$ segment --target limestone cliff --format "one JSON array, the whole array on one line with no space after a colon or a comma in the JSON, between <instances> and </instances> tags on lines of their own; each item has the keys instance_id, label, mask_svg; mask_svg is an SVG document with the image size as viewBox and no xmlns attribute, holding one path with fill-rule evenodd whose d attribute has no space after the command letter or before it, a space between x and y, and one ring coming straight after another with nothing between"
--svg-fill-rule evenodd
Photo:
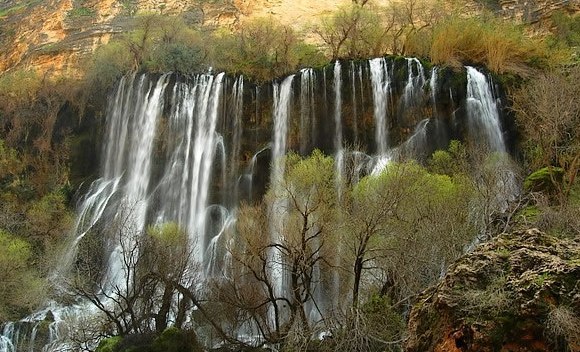
<instances>
[{"instance_id":1,"label":"limestone cliff","mask_svg":"<svg viewBox=\"0 0 580 352\"><path fill-rule=\"evenodd\" d=\"M580 351L580 240L561 240L534 229L499 236L489 243L483 244L455 263L437 286L424 293L411 311L409 325L409 337L406 343L406 352L421 352L510 351L514 352L535 351Z\"/></svg>"},{"instance_id":2,"label":"limestone cliff","mask_svg":"<svg viewBox=\"0 0 580 352\"><path fill-rule=\"evenodd\" d=\"M231 29L241 26L245 20L257 17L271 17L275 21L292 26L299 31L310 28L318 22L323 15L330 13L342 5L350 3L350 0L201 0L4 0L0 0L0 45L4 48L0 52L0 73L16 67L31 67L41 72L75 75L78 69L79 59L85 57L101 44L108 42L112 35L125 31L130 27L130 18L139 13L183 14L191 21L208 25L226 27ZM577 6L579 0L534 0L534 2L515 0L503 0L498 3L506 16L525 18L527 12L534 14L548 12L563 6ZM375 0L376 5L387 5L391 0Z\"/></svg>"},{"instance_id":3,"label":"limestone cliff","mask_svg":"<svg viewBox=\"0 0 580 352\"><path fill-rule=\"evenodd\" d=\"M139 13L184 14L192 21L207 25L235 28L244 20L249 18L271 16L276 21L291 25L298 29L304 28L321 15L332 11L349 0L296 1L282 0L216 0L212 1L192 0L31 0L23 1L3 0L0 4L0 43L4 49L0 53L0 73L18 66L32 67L42 72L55 72L75 75L78 60L91 52L101 44L108 42L110 36L127 30L130 25L130 18Z\"/></svg>"}]
</instances>

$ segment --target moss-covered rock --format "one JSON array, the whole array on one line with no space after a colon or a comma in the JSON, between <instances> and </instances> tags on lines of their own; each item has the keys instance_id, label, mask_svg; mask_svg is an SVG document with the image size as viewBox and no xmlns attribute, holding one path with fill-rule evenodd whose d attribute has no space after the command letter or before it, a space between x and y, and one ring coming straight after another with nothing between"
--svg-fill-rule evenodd
<instances>
[{"instance_id":1,"label":"moss-covered rock","mask_svg":"<svg viewBox=\"0 0 580 352\"><path fill-rule=\"evenodd\" d=\"M114 352L116 347L122 339L123 338L119 336L116 336L112 337L101 340L96 350L96 352Z\"/></svg>"},{"instance_id":2,"label":"moss-covered rock","mask_svg":"<svg viewBox=\"0 0 580 352\"><path fill-rule=\"evenodd\" d=\"M423 293L418 302L411 311L409 323L409 337L406 343L406 352L454 351L578 351L580 340L576 328L580 328L580 262L574 259L580 256L580 240L562 240L533 229L499 236L489 243L483 244L454 264L440 283Z\"/></svg>"},{"instance_id":3,"label":"moss-covered rock","mask_svg":"<svg viewBox=\"0 0 580 352\"><path fill-rule=\"evenodd\" d=\"M527 176L524 182L524 189L527 191L534 191L536 192L541 191L550 193L556 190L558 183L562 182L562 178L564 174L564 169L557 167L550 167L552 166L542 168L534 172Z\"/></svg>"},{"instance_id":4,"label":"moss-covered rock","mask_svg":"<svg viewBox=\"0 0 580 352\"><path fill-rule=\"evenodd\" d=\"M183 330L173 327L169 327L159 335L153 334L131 334L123 337L117 336L102 340L96 350L96 352L201 352L205 350L198 342L194 331L190 330Z\"/></svg>"}]
</instances>

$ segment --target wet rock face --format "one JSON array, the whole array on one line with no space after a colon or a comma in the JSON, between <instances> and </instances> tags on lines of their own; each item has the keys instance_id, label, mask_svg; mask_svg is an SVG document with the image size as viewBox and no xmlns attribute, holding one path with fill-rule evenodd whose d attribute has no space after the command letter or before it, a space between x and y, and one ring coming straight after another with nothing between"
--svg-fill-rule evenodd
<instances>
[{"instance_id":1,"label":"wet rock face","mask_svg":"<svg viewBox=\"0 0 580 352\"><path fill-rule=\"evenodd\" d=\"M456 262L438 285L423 293L410 313L409 336L405 348L406 352L448 351L513 351L580 351L580 239L564 240L549 236L535 229L508 234L502 234L489 243L481 245L472 252Z\"/></svg>"}]
</instances>

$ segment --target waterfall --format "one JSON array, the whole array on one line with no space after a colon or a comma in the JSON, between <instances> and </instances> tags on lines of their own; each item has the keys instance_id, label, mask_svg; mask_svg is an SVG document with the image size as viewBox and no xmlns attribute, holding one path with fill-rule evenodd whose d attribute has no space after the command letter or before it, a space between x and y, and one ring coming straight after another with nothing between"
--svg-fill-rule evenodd
<instances>
[{"instance_id":1,"label":"waterfall","mask_svg":"<svg viewBox=\"0 0 580 352\"><path fill-rule=\"evenodd\" d=\"M375 131L377 150L378 154L385 154L388 149L388 129L387 120L388 106L390 95L390 87L391 81L387 66L387 61L383 58L378 58L370 60L370 67L374 105Z\"/></svg>"},{"instance_id":2,"label":"waterfall","mask_svg":"<svg viewBox=\"0 0 580 352\"><path fill-rule=\"evenodd\" d=\"M334 122L335 126L334 141L336 174L337 179L336 182L339 198L341 194L341 185L344 166L343 163L344 156L343 143L342 118L342 94L341 90L342 86L341 67L340 63L337 59L334 66L334 80L333 84L334 92Z\"/></svg>"},{"instance_id":3,"label":"waterfall","mask_svg":"<svg viewBox=\"0 0 580 352\"><path fill-rule=\"evenodd\" d=\"M274 86L274 126L273 145L272 156L273 164L270 183L274 185L278 184L282 179L284 172L284 164L281 158L286 154L289 118L289 111L292 95L292 86L294 75L292 75L285 78L281 84L275 83Z\"/></svg>"},{"instance_id":4,"label":"waterfall","mask_svg":"<svg viewBox=\"0 0 580 352\"><path fill-rule=\"evenodd\" d=\"M109 136L114 136L114 131L121 130L120 138L114 141L114 145L118 146L127 153L115 155L113 149L109 144L105 168L105 179L126 178L123 193L123 206L128 207L127 211L131 214L127 226L134 231L140 231L145 227L147 210L149 198L147 193L149 185L151 172L151 154L156 133L157 121L160 116L164 106L163 94L167 85L167 75L162 76L155 85L143 75L139 80L138 97L136 101L137 108L130 117L115 113L111 115L110 130ZM126 236L119 240L113 238L114 248L110 255L105 276L105 286L110 285L107 289L117 286L121 286L129 273L125 272L123 249L135 247L136 236ZM129 133L131 138L126 138Z\"/></svg>"},{"instance_id":5,"label":"waterfall","mask_svg":"<svg viewBox=\"0 0 580 352\"><path fill-rule=\"evenodd\" d=\"M175 83L172 99L175 103L170 114L166 143L174 146L168 149L167 162L163 176L157 189L161 200L159 204L157 222L175 221L188 231L190 244L194 250L194 257L196 262L205 263L205 252L209 242L206 225L206 211L214 161L222 139L216 130L224 75L220 74L216 76L210 75L202 75L195 77L192 83ZM223 150L221 156L225 159Z\"/></svg>"},{"instance_id":6,"label":"waterfall","mask_svg":"<svg viewBox=\"0 0 580 352\"><path fill-rule=\"evenodd\" d=\"M468 116L468 124L470 132L478 137L472 138L487 147L489 151L500 152L505 152L506 150L501 129L501 125L496 100L493 95L491 87L486 78L486 76L474 68L467 66L467 96L466 100Z\"/></svg>"},{"instance_id":7,"label":"waterfall","mask_svg":"<svg viewBox=\"0 0 580 352\"><path fill-rule=\"evenodd\" d=\"M497 100L494 96L492 88L485 75L474 68L467 66L467 94L466 101L468 125L471 139L489 153L495 153L495 157L486 159L481 168L493 175L492 180L484 181L493 199L487 199L493 210L505 211L509 205L509 201L514 199L519 192L519 186L509 158L506 154L507 150L502 132ZM491 214L489 209L481 214L488 217L484 222L490 222Z\"/></svg>"},{"instance_id":8,"label":"waterfall","mask_svg":"<svg viewBox=\"0 0 580 352\"><path fill-rule=\"evenodd\" d=\"M408 73L407 78L407 82L404 89L403 100L404 107L407 108L416 105L421 102L422 94L422 90L425 83L425 78L424 69L421 63L418 59L414 58L407 58L407 69Z\"/></svg>"},{"instance_id":9,"label":"waterfall","mask_svg":"<svg viewBox=\"0 0 580 352\"><path fill-rule=\"evenodd\" d=\"M315 139L316 124L315 97L315 89L316 75L315 70L311 68L301 70L300 75L300 104L301 108L300 121L300 153L306 155Z\"/></svg>"},{"instance_id":10,"label":"waterfall","mask_svg":"<svg viewBox=\"0 0 580 352\"><path fill-rule=\"evenodd\" d=\"M238 205L244 200L260 201L267 184L277 194L285 173L284 157L291 147L305 156L316 147L335 157L337 194L342 195L344 183L357 183L362 176L380 172L393 160L412 158L421 160L435 149L448 144L447 136L462 134L466 125L471 143L484 145L492 152L506 152L499 116L498 101L486 76L473 68L467 66L467 87L449 87L450 98L446 96L448 82L437 82L437 78L444 68L433 67L427 89L424 69L419 60L413 58L397 61L386 58L375 58L362 63L336 61L322 70L308 68L269 85L257 86L242 77L228 77L224 74L202 74L187 78L176 75L127 75L120 80L110 98L105 122L99 175L80 200L77 212L76 228L55 269L51 270L50 279L61 292L66 290L65 280L77 264L80 245L96 237L104 254L101 288L106 291L120 285L130 275L124 268L124 249L135 245L149 225L174 222L186 231L193 256L190 268L202 268L198 276L203 280L226 278L231 274L232 257L226 248L234 246ZM92 316L97 310L90 302L79 302L67 306L50 301L42 310L18 322L3 324L0 338L0 352L21 352L48 339L45 351L63 350L63 341L76 321ZM313 270L312 298L305 302L307 313L313 322L318 322L334 309L343 309L339 295L348 282L324 265L318 265ZM268 278L273 284L276 296L282 299L289 296L288 272L279 249L271 249L266 260ZM272 198L269 228L264 229L271 243L280 244L288 200L280 196ZM128 217L128 226L133 235L115 239L106 230L124 218ZM432 110L433 114L402 122L398 117L411 108L421 112ZM437 107L437 99L466 108L448 112L444 106ZM349 248L339 244L332 248L340 260ZM369 150L345 151L345 146L356 144ZM50 339L40 328L50 321ZM45 320L48 313L54 318Z\"/></svg>"},{"instance_id":11,"label":"waterfall","mask_svg":"<svg viewBox=\"0 0 580 352\"><path fill-rule=\"evenodd\" d=\"M353 139L355 143L358 138L358 120L359 118L358 113L357 100L356 87L357 79L356 74L357 76L356 66L353 60L350 67L351 73L351 78L350 76L351 82L352 113L353 125ZM359 93L362 94L362 91Z\"/></svg>"},{"instance_id":12,"label":"waterfall","mask_svg":"<svg viewBox=\"0 0 580 352\"><path fill-rule=\"evenodd\" d=\"M430 84L431 99L432 111L432 115L433 117L437 117L437 82L438 69L437 67L433 67L431 71Z\"/></svg>"},{"instance_id":13,"label":"waterfall","mask_svg":"<svg viewBox=\"0 0 580 352\"><path fill-rule=\"evenodd\" d=\"M235 194L234 198L227 202L230 207L234 206L239 198L238 183L232 181L236 178L239 171L237 164L240 159L243 126L244 88L244 76L239 76L235 81L232 90L232 105L230 113L230 120L232 120L233 138L229 163L232 167L230 168L229 179L235 190L230 188L228 193L234 193Z\"/></svg>"},{"instance_id":14,"label":"waterfall","mask_svg":"<svg viewBox=\"0 0 580 352\"><path fill-rule=\"evenodd\" d=\"M274 97L273 116L274 128L270 183L270 187L276 190L281 184L283 180L285 169L285 161L283 157L286 153L289 121L289 112L292 95L292 86L294 74L284 79L281 84L274 83ZM277 297L285 297L288 293L288 285L284 269L282 254L278 248L272 248L268 262L268 266ZM281 235L280 230L282 229L285 217L286 199L276 196L273 202L271 210L270 233L272 242L278 244L281 240ZM270 307L270 322L274 323L273 307Z\"/></svg>"}]
</instances>

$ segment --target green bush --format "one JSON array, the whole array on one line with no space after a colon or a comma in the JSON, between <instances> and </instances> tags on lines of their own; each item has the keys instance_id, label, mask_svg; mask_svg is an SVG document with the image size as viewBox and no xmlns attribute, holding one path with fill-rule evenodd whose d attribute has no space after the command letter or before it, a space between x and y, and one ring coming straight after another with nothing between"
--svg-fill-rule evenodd
<instances>
[{"instance_id":1,"label":"green bush","mask_svg":"<svg viewBox=\"0 0 580 352\"><path fill-rule=\"evenodd\" d=\"M119 336L112 337L102 340L97 347L96 352L200 352L204 351L203 347L198 342L195 333L191 330L183 330L173 327L169 327L156 337L149 334L136 334L128 335L123 337Z\"/></svg>"},{"instance_id":2,"label":"green bush","mask_svg":"<svg viewBox=\"0 0 580 352\"><path fill-rule=\"evenodd\" d=\"M541 191L549 193L556 192L558 188L557 184L562 183L562 178L564 174L564 169L557 167L545 167L531 173L524 181L524 190L529 191L537 192Z\"/></svg>"},{"instance_id":3,"label":"green bush","mask_svg":"<svg viewBox=\"0 0 580 352\"><path fill-rule=\"evenodd\" d=\"M194 331L181 330L174 327L169 327L153 342L152 349L153 352L200 352L204 349L198 344Z\"/></svg>"},{"instance_id":4,"label":"green bush","mask_svg":"<svg viewBox=\"0 0 580 352\"><path fill-rule=\"evenodd\" d=\"M153 71L165 72L169 71L187 73L199 72L203 66L203 53L201 48L193 46L189 46L183 43L168 43L166 44L162 44L155 48L150 61L147 66Z\"/></svg>"},{"instance_id":5,"label":"green bush","mask_svg":"<svg viewBox=\"0 0 580 352\"><path fill-rule=\"evenodd\" d=\"M321 53L313 46L305 43L302 39L291 27L277 24L269 19L258 19L244 24L239 32L231 33L221 31L214 34L211 40L213 44L210 53L210 64L219 70L245 75L257 81L268 81L295 71L300 67L311 66L318 66L325 61Z\"/></svg>"},{"instance_id":6,"label":"green bush","mask_svg":"<svg viewBox=\"0 0 580 352\"><path fill-rule=\"evenodd\" d=\"M116 336L112 337L101 340L96 350L96 352L116 352L116 347L122 339L123 338L119 336Z\"/></svg>"},{"instance_id":7,"label":"green bush","mask_svg":"<svg viewBox=\"0 0 580 352\"><path fill-rule=\"evenodd\" d=\"M92 9L85 7L77 7L72 9L67 13L67 17L71 19L76 19L84 17L91 17L95 15L95 13Z\"/></svg>"},{"instance_id":8,"label":"green bush","mask_svg":"<svg viewBox=\"0 0 580 352\"><path fill-rule=\"evenodd\" d=\"M580 46L580 15L569 15L562 11L555 11L551 17L552 22L554 26L553 29L556 37L561 41L567 45L571 47L576 47Z\"/></svg>"},{"instance_id":9,"label":"green bush","mask_svg":"<svg viewBox=\"0 0 580 352\"><path fill-rule=\"evenodd\" d=\"M18 317L31 312L42 300L44 296L44 282L30 264L32 253L30 244L0 229L0 268L3 268L0 272L0 315L0 321L4 321Z\"/></svg>"},{"instance_id":10,"label":"green bush","mask_svg":"<svg viewBox=\"0 0 580 352\"><path fill-rule=\"evenodd\" d=\"M129 52L123 43L114 39L112 42L98 48L92 58L85 78L87 91L90 96L105 96L107 92L120 77L132 69L134 64Z\"/></svg>"}]
</instances>

